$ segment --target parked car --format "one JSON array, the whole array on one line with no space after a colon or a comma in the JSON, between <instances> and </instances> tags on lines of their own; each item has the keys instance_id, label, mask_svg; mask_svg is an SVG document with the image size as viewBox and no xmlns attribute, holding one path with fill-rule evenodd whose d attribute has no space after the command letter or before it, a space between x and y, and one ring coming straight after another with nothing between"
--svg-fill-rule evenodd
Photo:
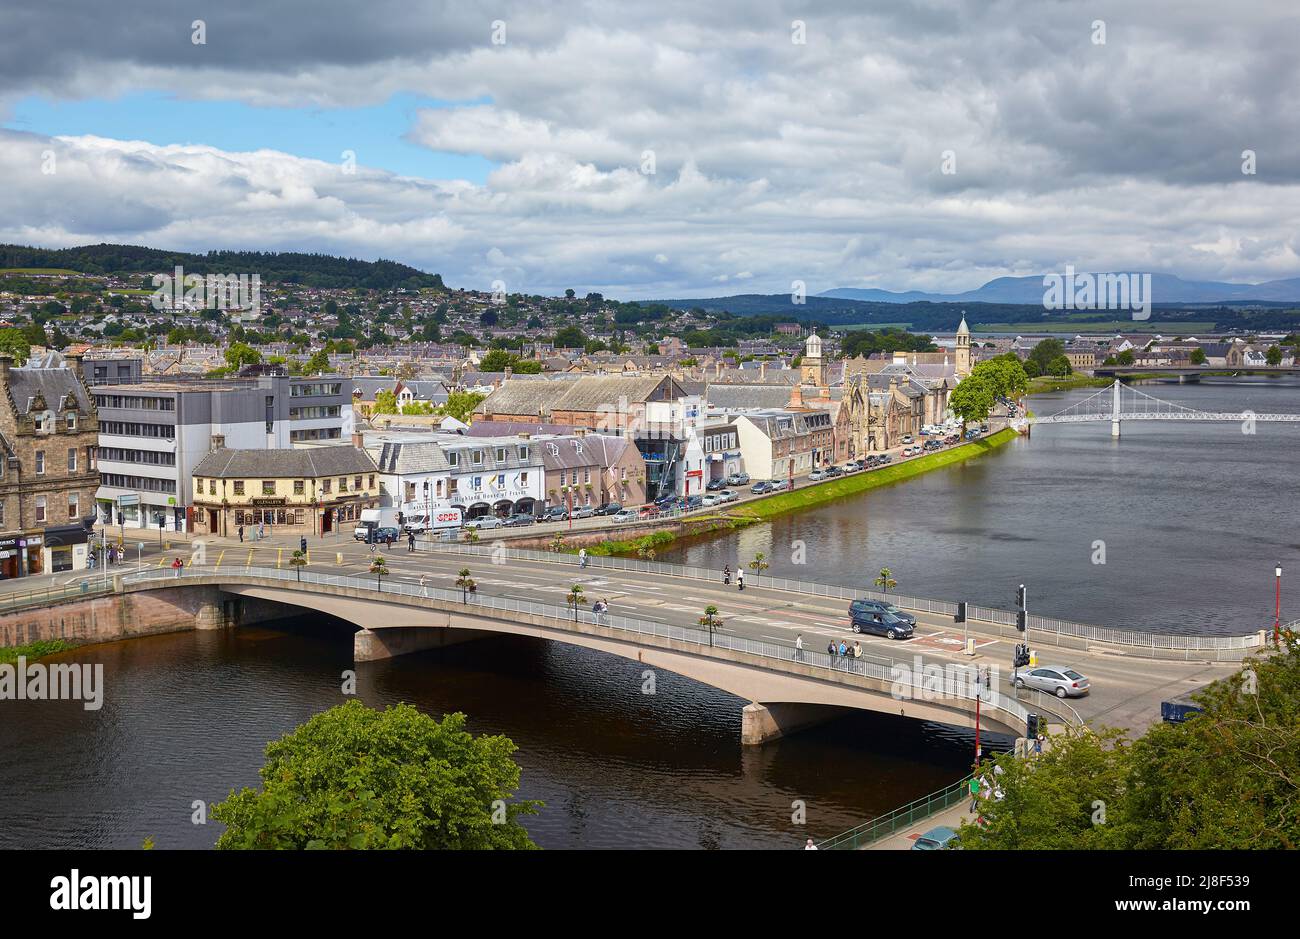
<instances>
[{"instance_id":1,"label":"parked car","mask_svg":"<svg viewBox=\"0 0 1300 939\"><path fill-rule=\"evenodd\" d=\"M595 509L589 505L575 505L570 516L574 519L590 518L595 515Z\"/></svg>"},{"instance_id":2,"label":"parked car","mask_svg":"<svg viewBox=\"0 0 1300 939\"><path fill-rule=\"evenodd\" d=\"M727 477L726 482L727 486L743 486L750 484L750 478L748 474L744 473L733 473Z\"/></svg>"},{"instance_id":3,"label":"parked car","mask_svg":"<svg viewBox=\"0 0 1300 939\"><path fill-rule=\"evenodd\" d=\"M625 523L638 520L639 514L638 510L628 509L623 509L609 516L610 521L614 523Z\"/></svg>"},{"instance_id":4,"label":"parked car","mask_svg":"<svg viewBox=\"0 0 1300 939\"><path fill-rule=\"evenodd\" d=\"M730 489L723 489L717 493L717 498L723 503L736 501L739 495L734 491Z\"/></svg>"},{"instance_id":5,"label":"parked car","mask_svg":"<svg viewBox=\"0 0 1300 939\"><path fill-rule=\"evenodd\" d=\"M885 453L878 456L878 465L882 465L887 464L892 462L892 454Z\"/></svg>"},{"instance_id":6,"label":"parked car","mask_svg":"<svg viewBox=\"0 0 1300 939\"><path fill-rule=\"evenodd\" d=\"M821 470L813 470L809 475L809 481L816 482L824 480L826 477L826 473Z\"/></svg>"},{"instance_id":7,"label":"parked car","mask_svg":"<svg viewBox=\"0 0 1300 939\"><path fill-rule=\"evenodd\" d=\"M505 518L502 523L504 527L519 527L533 525L536 521L536 517L529 513L514 513Z\"/></svg>"},{"instance_id":8,"label":"parked car","mask_svg":"<svg viewBox=\"0 0 1300 939\"><path fill-rule=\"evenodd\" d=\"M486 515L475 518L466 521L464 527L468 529L483 530L501 527L503 523L501 519L492 515Z\"/></svg>"},{"instance_id":9,"label":"parked car","mask_svg":"<svg viewBox=\"0 0 1300 939\"><path fill-rule=\"evenodd\" d=\"M638 519L650 519L658 517L660 513L660 509L658 505L652 504L647 504L639 508L636 514Z\"/></svg>"},{"instance_id":10,"label":"parked car","mask_svg":"<svg viewBox=\"0 0 1300 939\"><path fill-rule=\"evenodd\" d=\"M600 516L608 516L616 514L622 511L622 505L617 502L603 504L595 510L595 515Z\"/></svg>"},{"instance_id":11,"label":"parked car","mask_svg":"<svg viewBox=\"0 0 1300 939\"><path fill-rule=\"evenodd\" d=\"M387 526L376 529L375 536L375 540L380 543L390 540L396 541L401 539L403 535L400 529L394 526Z\"/></svg>"},{"instance_id":12,"label":"parked car","mask_svg":"<svg viewBox=\"0 0 1300 939\"><path fill-rule=\"evenodd\" d=\"M760 481L751 486L750 492L757 495L766 493L771 491L771 483L767 481Z\"/></svg>"},{"instance_id":13,"label":"parked car","mask_svg":"<svg viewBox=\"0 0 1300 939\"><path fill-rule=\"evenodd\" d=\"M722 502L721 498L715 493L708 493L701 498L701 505L704 507L714 507Z\"/></svg>"},{"instance_id":14,"label":"parked car","mask_svg":"<svg viewBox=\"0 0 1300 939\"><path fill-rule=\"evenodd\" d=\"M914 439L912 435L904 435L902 439L902 443L906 444L910 444L914 442Z\"/></svg>"},{"instance_id":15,"label":"parked car","mask_svg":"<svg viewBox=\"0 0 1300 939\"><path fill-rule=\"evenodd\" d=\"M917 623L914 615L906 612L894 605L885 601L870 599L858 599L852 601L849 607L849 617L855 617L876 612L888 613L914 627Z\"/></svg>"},{"instance_id":16,"label":"parked car","mask_svg":"<svg viewBox=\"0 0 1300 939\"><path fill-rule=\"evenodd\" d=\"M706 486L706 490L712 492L722 489L727 483L725 479L721 478L717 478L709 481Z\"/></svg>"},{"instance_id":17,"label":"parked car","mask_svg":"<svg viewBox=\"0 0 1300 939\"><path fill-rule=\"evenodd\" d=\"M1070 667L1039 666L1022 671L1015 671L1009 679L1017 688L1028 687L1053 693L1059 698L1080 696L1090 693L1090 683L1088 679Z\"/></svg>"},{"instance_id":18,"label":"parked car","mask_svg":"<svg viewBox=\"0 0 1300 939\"><path fill-rule=\"evenodd\" d=\"M825 478L834 478L842 476L844 473L840 467L836 466L831 466L824 470L824 474Z\"/></svg>"},{"instance_id":19,"label":"parked car","mask_svg":"<svg viewBox=\"0 0 1300 939\"><path fill-rule=\"evenodd\" d=\"M911 850L961 850L958 832L949 826L937 826L921 834L913 844Z\"/></svg>"},{"instance_id":20,"label":"parked car","mask_svg":"<svg viewBox=\"0 0 1300 939\"><path fill-rule=\"evenodd\" d=\"M904 639L911 638L915 628L901 619L887 612L872 611L854 615L851 621L851 630L856 633L867 633L885 636L890 639Z\"/></svg>"},{"instance_id":21,"label":"parked car","mask_svg":"<svg viewBox=\"0 0 1300 939\"><path fill-rule=\"evenodd\" d=\"M862 467L860 463L856 461L850 461L842 466L840 469L842 473L853 473L859 471Z\"/></svg>"},{"instance_id":22,"label":"parked car","mask_svg":"<svg viewBox=\"0 0 1300 939\"><path fill-rule=\"evenodd\" d=\"M562 505L548 507L544 515L544 520L548 522L563 521L567 519L568 515L568 511L566 507Z\"/></svg>"},{"instance_id":23,"label":"parked car","mask_svg":"<svg viewBox=\"0 0 1300 939\"><path fill-rule=\"evenodd\" d=\"M768 490L768 493L782 491L789 488L789 481L786 479L777 479L770 482Z\"/></svg>"}]
</instances>

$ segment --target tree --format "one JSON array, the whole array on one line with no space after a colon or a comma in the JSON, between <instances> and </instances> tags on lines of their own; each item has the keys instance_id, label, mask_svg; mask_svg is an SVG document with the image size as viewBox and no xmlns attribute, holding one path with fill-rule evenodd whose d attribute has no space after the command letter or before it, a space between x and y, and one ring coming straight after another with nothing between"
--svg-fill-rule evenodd
<instances>
[{"instance_id":1,"label":"tree","mask_svg":"<svg viewBox=\"0 0 1300 939\"><path fill-rule=\"evenodd\" d=\"M886 592L897 587L898 583L892 576L892 571L888 568L882 568L873 582L875 586L879 587L882 591Z\"/></svg>"},{"instance_id":2,"label":"tree","mask_svg":"<svg viewBox=\"0 0 1300 939\"><path fill-rule=\"evenodd\" d=\"M463 603L468 603L468 593L476 592L477 586L476 582L471 576L471 571L467 568L462 568L458 573L458 578L454 585L462 589Z\"/></svg>"},{"instance_id":3,"label":"tree","mask_svg":"<svg viewBox=\"0 0 1300 939\"><path fill-rule=\"evenodd\" d=\"M373 414L398 414L398 409L396 394L391 390L385 389L381 389L376 392L373 410Z\"/></svg>"},{"instance_id":4,"label":"tree","mask_svg":"<svg viewBox=\"0 0 1300 939\"><path fill-rule=\"evenodd\" d=\"M315 374L330 372L331 365L328 352L321 348L312 354L303 367L304 373L309 374Z\"/></svg>"},{"instance_id":5,"label":"tree","mask_svg":"<svg viewBox=\"0 0 1300 939\"><path fill-rule=\"evenodd\" d=\"M1133 351L1130 349L1125 349L1118 354L1116 360L1120 366L1133 366L1135 358Z\"/></svg>"},{"instance_id":6,"label":"tree","mask_svg":"<svg viewBox=\"0 0 1300 939\"><path fill-rule=\"evenodd\" d=\"M470 423L474 410L486 397L485 393L454 391L449 393L447 400L440 408L443 415L452 417L466 424Z\"/></svg>"},{"instance_id":7,"label":"tree","mask_svg":"<svg viewBox=\"0 0 1300 939\"><path fill-rule=\"evenodd\" d=\"M584 589L581 585L575 584L571 588L567 596L568 603L573 607L574 621L576 624L577 620L578 605L583 599Z\"/></svg>"},{"instance_id":8,"label":"tree","mask_svg":"<svg viewBox=\"0 0 1300 939\"><path fill-rule=\"evenodd\" d=\"M993 388L987 375L983 374L978 375L973 372L961 381L949 396L949 409L961 420L963 437L968 422L978 422L986 419L994 406L995 396Z\"/></svg>"},{"instance_id":9,"label":"tree","mask_svg":"<svg viewBox=\"0 0 1300 939\"><path fill-rule=\"evenodd\" d=\"M1004 800L989 802L984 811L986 826L962 826L961 841L965 848L1171 850L1270 850L1300 846L1300 640L1290 631L1280 654L1252 658L1238 672L1192 695L1202 712L1183 724L1157 723L1129 745L1118 730L1075 731L1053 737L1051 749L1033 760L999 757Z\"/></svg>"},{"instance_id":10,"label":"tree","mask_svg":"<svg viewBox=\"0 0 1300 939\"><path fill-rule=\"evenodd\" d=\"M1053 376L1069 376L1072 372L1072 367L1068 359L1065 355L1060 355L1053 358L1048 364L1047 369L1047 373Z\"/></svg>"},{"instance_id":11,"label":"tree","mask_svg":"<svg viewBox=\"0 0 1300 939\"><path fill-rule=\"evenodd\" d=\"M518 361L518 357L504 349L493 349L483 356L478 367L484 372L503 372L506 368L511 367Z\"/></svg>"},{"instance_id":12,"label":"tree","mask_svg":"<svg viewBox=\"0 0 1300 939\"><path fill-rule=\"evenodd\" d=\"M759 552L755 554L753 561L749 562L748 566L756 574L760 574L764 570L771 566L767 561L765 553Z\"/></svg>"},{"instance_id":13,"label":"tree","mask_svg":"<svg viewBox=\"0 0 1300 939\"><path fill-rule=\"evenodd\" d=\"M551 551L558 553L563 551L566 546L566 542L563 534L557 532L550 541L549 546Z\"/></svg>"},{"instance_id":14,"label":"tree","mask_svg":"<svg viewBox=\"0 0 1300 939\"><path fill-rule=\"evenodd\" d=\"M236 370L249 365L256 365L262 363L262 356L260 352L243 342L235 342L226 349L224 356L228 366Z\"/></svg>"},{"instance_id":15,"label":"tree","mask_svg":"<svg viewBox=\"0 0 1300 939\"><path fill-rule=\"evenodd\" d=\"M1065 345L1060 339L1050 338L1039 342L1029 354L1027 362L1032 362L1038 369L1038 374L1053 374L1050 369L1050 363L1059 356L1065 356Z\"/></svg>"},{"instance_id":16,"label":"tree","mask_svg":"<svg viewBox=\"0 0 1300 939\"><path fill-rule=\"evenodd\" d=\"M312 717L289 734L267 745L260 790L246 788L213 807L213 817L228 827L215 845L220 849L401 849L444 850L535 849L519 817L537 813L542 803L531 800L510 801L520 782L520 768L511 755L517 748L506 736L474 736L465 729L466 715L455 712L438 721L403 703L379 712L354 699Z\"/></svg>"},{"instance_id":17,"label":"tree","mask_svg":"<svg viewBox=\"0 0 1300 939\"><path fill-rule=\"evenodd\" d=\"M582 348L585 344L586 338L580 329L576 326L568 326L558 331L553 338L553 343L556 348Z\"/></svg>"},{"instance_id":18,"label":"tree","mask_svg":"<svg viewBox=\"0 0 1300 939\"><path fill-rule=\"evenodd\" d=\"M1266 353L1266 361L1268 365L1276 367L1280 365L1283 357L1281 349L1276 345L1271 345Z\"/></svg>"},{"instance_id":19,"label":"tree","mask_svg":"<svg viewBox=\"0 0 1300 939\"><path fill-rule=\"evenodd\" d=\"M1189 360L1194 365L1203 365L1207 363L1207 356L1203 349L1198 347L1191 352ZM1110 364L1108 362L1102 364Z\"/></svg>"},{"instance_id":20,"label":"tree","mask_svg":"<svg viewBox=\"0 0 1300 939\"><path fill-rule=\"evenodd\" d=\"M22 329L10 328L0 329L0 355L5 355L13 358L15 366L21 366L26 363L31 354L30 343Z\"/></svg>"}]
</instances>

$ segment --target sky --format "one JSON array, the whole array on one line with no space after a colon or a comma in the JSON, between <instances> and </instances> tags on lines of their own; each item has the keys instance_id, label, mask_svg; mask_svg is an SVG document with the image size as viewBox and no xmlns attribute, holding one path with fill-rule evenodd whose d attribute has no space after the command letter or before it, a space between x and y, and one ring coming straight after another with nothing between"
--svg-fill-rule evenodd
<instances>
[{"instance_id":1,"label":"sky","mask_svg":"<svg viewBox=\"0 0 1300 939\"><path fill-rule=\"evenodd\" d=\"M56 0L0 9L0 242L56 247L108 242L192 251L234 249L313 251L409 263L458 287L556 294L567 288L625 299L702 297L854 287L961 292L993 278L1075 270L1159 270L1189 278L1250 282L1300 276L1300 132L1295 114L1300 75L1300 6L1289 0L1143 0L890 0L526 3L423 0L265 0L256 4L214 0Z\"/></svg>"}]
</instances>

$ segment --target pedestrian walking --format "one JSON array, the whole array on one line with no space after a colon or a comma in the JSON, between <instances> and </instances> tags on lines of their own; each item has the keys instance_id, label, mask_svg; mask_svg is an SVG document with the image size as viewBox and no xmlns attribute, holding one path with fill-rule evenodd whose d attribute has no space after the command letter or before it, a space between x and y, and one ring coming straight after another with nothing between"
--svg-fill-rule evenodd
<instances>
[{"instance_id":1,"label":"pedestrian walking","mask_svg":"<svg viewBox=\"0 0 1300 939\"><path fill-rule=\"evenodd\" d=\"M743 592L744 589L744 572L743 568L737 570L737 577L738 589Z\"/></svg>"},{"instance_id":2,"label":"pedestrian walking","mask_svg":"<svg viewBox=\"0 0 1300 939\"><path fill-rule=\"evenodd\" d=\"M854 664L855 670L859 668L863 654L860 642L855 640L852 651L852 654L854 658Z\"/></svg>"},{"instance_id":3,"label":"pedestrian walking","mask_svg":"<svg viewBox=\"0 0 1300 939\"><path fill-rule=\"evenodd\" d=\"M847 666L848 647L845 641L841 640L838 647L838 654L841 659L845 661L845 665Z\"/></svg>"},{"instance_id":4,"label":"pedestrian walking","mask_svg":"<svg viewBox=\"0 0 1300 939\"><path fill-rule=\"evenodd\" d=\"M1035 753L1040 755L1042 752L1042 746L1044 741L1044 737L1042 734L1038 734L1035 739L1034 745Z\"/></svg>"},{"instance_id":5,"label":"pedestrian walking","mask_svg":"<svg viewBox=\"0 0 1300 939\"><path fill-rule=\"evenodd\" d=\"M240 543L244 543L244 527L242 524L237 527L238 538Z\"/></svg>"},{"instance_id":6,"label":"pedestrian walking","mask_svg":"<svg viewBox=\"0 0 1300 939\"><path fill-rule=\"evenodd\" d=\"M803 642L801 633L796 635L795 646L794 659L802 661L803 657Z\"/></svg>"},{"instance_id":7,"label":"pedestrian walking","mask_svg":"<svg viewBox=\"0 0 1300 939\"><path fill-rule=\"evenodd\" d=\"M725 565L723 573L724 585L730 585L732 572L729 565Z\"/></svg>"},{"instance_id":8,"label":"pedestrian walking","mask_svg":"<svg viewBox=\"0 0 1300 939\"><path fill-rule=\"evenodd\" d=\"M971 798L971 802L969 812L973 814L977 810L980 788L980 783L978 777L972 776L968 786L969 791Z\"/></svg>"},{"instance_id":9,"label":"pedestrian walking","mask_svg":"<svg viewBox=\"0 0 1300 939\"><path fill-rule=\"evenodd\" d=\"M411 553L415 551L415 543L416 539L413 531L408 532L408 553Z\"/></svg>"},{"instance_id":10,"label":"pedestrian walking","mask_svg":"<svg viewBox=\"0 0 1300 939\"><path fill-rule=\"evenodd\" d=\"M181 575L181 570L184 564L178 556L173 561L171 566L175 573L175 577L179 578Z\"/></svg>"},{"instance_id":11,"label":"pedestrian walking","mask_svg":"<svg viewBox=\"0 0 1300 939\"><path fill-rule=\"evenodd\" d=\"M837 648L833 639L828 644L827 651L829 658L831 667L834 668L836 663L837 655Z\"/></svg>"},{"instance_id":12,"label":"pedestrian walking","mask_svg":"<svg viewBox=\"0 0 1300 939\"><path fill-rule=\"evenodd\" d=\"M586 569L587 565L587 552L584 546L579 552L579 560L580 568Z\"/></svg>"}]
</instances>

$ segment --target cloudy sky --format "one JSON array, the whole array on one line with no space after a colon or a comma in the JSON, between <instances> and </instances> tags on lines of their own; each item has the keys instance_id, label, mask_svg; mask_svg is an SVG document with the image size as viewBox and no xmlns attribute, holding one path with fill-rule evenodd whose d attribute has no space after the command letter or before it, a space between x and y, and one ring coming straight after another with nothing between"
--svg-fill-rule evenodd
<instances>
[{"instance_id":1,"label":"cloudy sky","mask_svg":"<svg viewBox=\"0 0 1300 939\"><path fill-rule=\"evenodd\" d=\"M451 286L545 293L597 290L618 298L709 296L852 286L936 290L968 290L995 276L1061 270L1157 270L1197 278L1250 281L1300 276L1300 132L1298 124L1300 6L1291 0L1122 0L889 0L532 3L417 0L189 0L55 0L0 9L0 241L55 247L108 241L177 249L305 250L400 260L442 275ZM1243 173L1245 150L1253 151L1254 173Z\"/></svg>"}]
</instances>

